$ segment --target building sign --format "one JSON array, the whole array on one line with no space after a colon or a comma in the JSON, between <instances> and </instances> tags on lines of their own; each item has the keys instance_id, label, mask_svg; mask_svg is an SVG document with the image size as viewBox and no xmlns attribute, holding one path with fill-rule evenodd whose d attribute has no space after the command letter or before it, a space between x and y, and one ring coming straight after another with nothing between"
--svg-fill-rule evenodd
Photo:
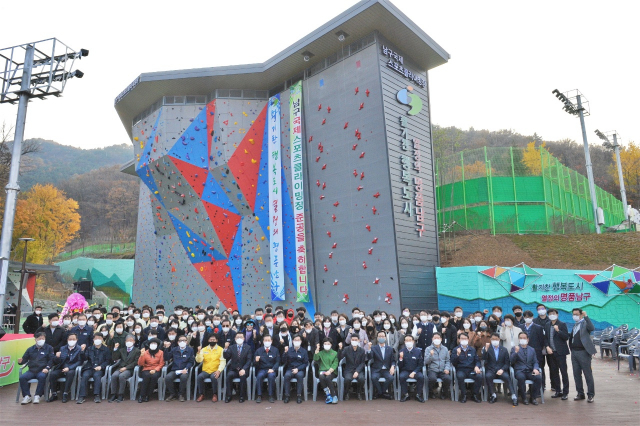
<instances>
[{"instance_id":1,"label":"building sign","mask_svg":"<svg viewBox=\"0 0 640 426\"><path fill-rule=\"evenodd\" d=\"M271 298L275 301L285 301L284 272L283 266L284 260L283 254L282 213L282 193L281 160L280 101L280 97L277 95L269 99L268 108L268 177L269 201L270 269Z\"/></svg>"},{"instance_id":2,"label":"building sign","mask_svg":"<svg viewBox=\"0 0 640 426\"><path fill-rule=\"evenodd\" d=\"M290 97L289 101L290 117L290 149L293 195L293 212L295 224L295 241L297 302L309 302L309 296L307 276L306 237L304 203L304 197L302 149L302 84L300 80L299 82L290 87Z\"/></svg>"},{"instance_id":3,"label":"building sign","mask_svg":"<svg viewBox=\"0 0 640 426\"><path fill-rule=\"evenodd\" d=\"M415 82L419 86L426 89L426 80L419 75L413 72L404 66L404 58L396 52L384 45L382 45L382 54L388 58L387 66L411 81Z\"/></svg>"}]
</instances>

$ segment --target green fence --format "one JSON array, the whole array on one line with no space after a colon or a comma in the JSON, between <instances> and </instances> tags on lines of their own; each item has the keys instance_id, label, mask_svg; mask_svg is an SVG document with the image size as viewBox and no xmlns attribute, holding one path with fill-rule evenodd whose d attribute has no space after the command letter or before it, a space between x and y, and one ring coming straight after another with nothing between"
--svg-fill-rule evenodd
<instances>
[{"instance_id":1,"label":"green fence","mask_svg":"<svg viewBox=\"0 0 640 426\"><path fill-rule=\"evenodd\" d=\"M118 254L131 253L135 252L136 242L132 242L130 243L111 243L91 245L68 252L63 252L58 255L56 260L62 261L81 256L89 255L112 254Z\"/></svg>"},{"instance_id":2,"label":"green fence","mask_svg":"<svg viewBox=\"0 0 640 426\"><path fill-rule=\"evenodd\" d=\"M436 163L436 191L438 215L438 222L441 227L454 221L471 230L489 230L493 233L528 233L549 234L556 233L567 234L595 232L592 208L587 179L575 171L566 167L542 147L534 151L517 148L491 148L485 147L438 159ZM612 195L596 186L597 205L604 211L605 227L620 224L624 219L622 202Z\"/></svg>"}]
</instances>

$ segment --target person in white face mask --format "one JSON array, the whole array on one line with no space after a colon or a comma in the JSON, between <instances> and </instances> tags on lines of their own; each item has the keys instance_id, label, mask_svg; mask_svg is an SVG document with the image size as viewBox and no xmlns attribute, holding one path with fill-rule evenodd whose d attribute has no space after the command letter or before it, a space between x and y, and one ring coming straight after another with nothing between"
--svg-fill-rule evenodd
<instances>
[{"instance_id":1,"label":"person in white face mask","mask_svg":"<svg viewBox=\"0 0 640 426\"><path fill-rule=\"evenodd\" d=\"M92 346L94 332L92 327L87 326L87 318L85 314L80 314L77 318L77 325L72 328L71 332L77 335L78 339L78 345L84 350L88 346Z\"/></svg>"},{"instance_id":2,"label":"person in white face mask","mask_svg":"<svg viewBox=\"0 0 640 426\"><path fill-rule=\"evenodd\" d=\"M195 363L195 355L193 349L188 345L186 336L180 336L178 339L178 346L165 350L165 360L169 362L174 361L171 365L170 370L165 377L164 382L168 395L165 399L166 403L176 399L176 393L174 380L179 379L179 398L180 402L186 401L187 391L187 385L191 369Z\"/></svg>"},{"instance_id":3,"label":"person in white face mask","mask_svg":"<svg viewBox=\"0 0 640 426\"><path fill-rule=\"evenodd\" d=\"M531 402L533 405L538 405L537 399L540 395L540 391L542 380L536 354L534 349L528 345L529 341L527 333L521 331L518 336L519 344L515 345L511 350L510 357L511 365L513 366L515 378L518 385L517 391L519 392L524 404L527 405ZM527 395L526 380L531 380L533 383L530 388L531 392L531 401L527 400Z\"/></svg>"},{"instance_id":4,"label":"person in white face mask","mask_svg":"<svg viewBox=\"0 0 640 426\"><path fill-rule=\"evenodd\" d=\"M440 398L443 400L450 397L449 393L452 379L450 374L451 370L450 355L446 346L442 345L442 335L437 332L433 334L432 344L426 348L424 353L425 363L428 369L427 385L429 389L429 398L435 398L435 394L438 384L437 379L441 379L443 382Z\"/></svg>"},{"instance_id":5,"label":"person in white face mask","mask_svg":"<svg viewBox=\"0 0 640 426\"><path fill-rule=\"evenodd\" d=\"M333 343L330 337L325 337L322 341L322 350L319 345L315 351L313 360L318 363L320 388L324 390L326 397L325 403L338 404L337 389L332 380L337 377L338 359L337 352L332 349ZM325 317L325 321L329 319L328 317Z\"/></svg>"},{"instance_id":6,"label":"person in white face mask","mask_svg":"<svg viewBox=\"0 0 640 426\"><path fill-rule=\"evenodd\" d=\"M485 382L488 388L489 397L488 401L492 404L496 402L497 398L493 381L496 378L504 381L506 387L511 394L514 407L518 405L517 397L511 385L512 382L509 374L510 370L510 354L504 347L500 346L500 337L498 333L492 333L490 342L487 342L482 349L482 358L485 363Z\"/></svg>"},{"instance_id":7,"label":"person in white face mask","mask_svg":"<svg viewBox=\"0 0 640 426\"><path fill-rule=\"evenodd\" d=\"M25 405L33 402L37 404L44 395L44 389L47 376L51 368L54 354L53 348L45 343L45 334L37 331L34 337L35 344L27 349L22 357L18 359L18 364L22 365L28 362L29 370L20 375L19 381L23 397L21 404ZM38 381L37 387L35 395L32 400L29 381L34 379Z\"/></svg>"},{"instance_id":8,"label":"person in white face mask","mask_svg":"<svg viewBox=\"0 0 640 426\"><path fill-rule=\"evenodd\" d=\"M119 342L114 344L112 360L121 362L112 370L111 377L111 382L110 386L111 396L107 402L114 402L112 401L122 402L124 398L125 387L128 379L133 375L134 368L138 365L138 361L140 356L140 350L134 346L135 342L135 337L130 334L125 336L124 344L121 346Z\"/></svg>"},{"instance_id":9,"label":"person in white face mask","mask_svg":"<svg viewBox=\"0 0 640 426\"><path fill-rule=\"evenodd\" d=\"M150 394L152 393L155 388L162 373L162 369L165 363L163 351L160 349L161 341L155 337L148 340L148 351L143 347L140 351L140 357L138 363L141 370L140 376L142 379L140 386L140 392L138 400L139 403L148 402Z\"/></svg>"},{"instance_id":10,"label":"person in white face mask","mask_svg":"<svg viewBox=\"0 0 640 426\"><path fill-rule=\"evenodd\" d=\"M249 344L246 343L243 334L238 333L235 337L235 344L230 345L222 354L227 361L227 368L226 383L233 383L233 380L237 378L240 379L240 388L238 394L240 403L244 403L246 396L247 384L247 380L253 357L253 353ZM227 386L225 401L227 403L231 401L232 397L233 386Z\"/></svg>"},{"instance_id":11,"label":"person in white face mask","mask_svg":"<svg viewBox=\"0 0 640 426\"><path fill-rule=\"evenodd\" d=\"M582 375L584 375L587 385L587 402L593 403L595 394L595 388L591 363L592 356L596 353L596 349L590 337L590 333L595 329L586 311L576 307L572 312L573 319L575 323L569 337L569 345L571 349L571 360L573 368L574 380L577 392L577 396L573 400L581 400L585 399L585 394L583 384Z\"/></svg>"},{"instance_id":12,"label":"person in white face mask","mask_svg":"<svg viewBox=\"0 0 640 426\"><path fill-rule=\"evenodd\" d=\"M504 324L500 330L500 337L502 341L503 346L510 352L511 348L518 344L518 335L522 330L514 325L515 323L515 318L512 314L507 314L504 318Z\"/></svg>"},{"instance_id":13,"label":"person in white face mask","mask_svg":"<svg viewBox=\"0 0 640 426\"><path fill-rule=\"evenodd\" d=\"M362 394L365 383L365 371L366 355L365 350L360 346L359 337L356 333L350 336L349 345L343 348L340 354L340 360L345 359L345 363L343 368L344 382L344 391L343 389L344 400L350 400L350 390L355 379L356 381L356 390L358 400L362 400ZM341 314L340 319L344 318Z\"/></svg>"},{"instance_id":14,"label":"person in white face mask","mask_svg":"<svg viewBox=\"0 0 640 426\"><path fill-rule=\"evenodd\" d=\"M550 361L549 366L551 386L556 391L552 398L560 398L567 401L569 392L569 381L566 357L569 353L569 349L567 342L569 339L569 332L566 324L558 319L558 312L555 308L548 309L548 315L550 322L545 330L545 334L548 343L547 350L547 357ZM562 376L562 384L560 379Z\"/></svg>"},{"instance_id":15,"label":"person in white face mask","mask_svg":"<svg viewBox=\"0 0 640 426\"><path fill-rule=\"evenodd\" d=\"M459 397L458 401L465 404L467 400L467 391L464 383L465 379L470 379L474 380L473 393L473 400L477 403L481 403L480 391L482 386L482 381L481 362L474 348L469 345L468 335L464 333L460 335L460 345L454 348L451 352L451 363L456 369L456 382L458 389Z\"/></svg>"},{"instance_id":16,"label":"person in white face mask","mask_svg":"<svg viewBox=\"0 0 640 426\"><path fill-rule=\"evenodd\" d=\"M83 367L81 375L77 404L83 404L88 393L89 383L89 379L93 377L93 383L94 403L101 403L101 379L111 361L111 351L107 346L103 344L103 335L98 333L94 335L93 345L85 350L85 357L86 361Z\"/></svg>"},{"instance_id":17,"label":"person in white face mask","mask_svg":"<svg viewBox=\"0 0 640 426\"><path fill-rule=\"evenodd\" d=\"M546 388L546 377L544 368L546 364L547 356L546 345L547 339L543 327L535 323L534 316L530 310L525 310L523 316L525 324L520 327L523 332L527 333L529 340L528 345L535 350L540 369L543 388Z\"/></svg>"},{"instance_id":18,"label":"person in white face mask","mask_svg":"<svg viewBox=\"0 0 640 426\"><path fill-rule=\"evenodd\" d=\"M58 352L65 342L65 338L66 332L62 326L61 328L58 314L54 313L48 316L49 325L40 327L36 332L44 332L46 337L45 342L46 343L53 347L54 352Z\"/></svg>"},{"instance_id":19,"label":"person in white face mask","mask_svg":"<svg viewBox=\"0 0 640 426\"><path fill-rule=\"evenodd\" d=\"M63 377L65 378L62 400L63 403L68 402L71 396L70 392L73 384L76 378L76 368L82 364L84 360L81 349L77 343L77 335L69 333L67 336L67 344L61 347L53 360L54 367L49 374L49 386L51 391L51 395L46 402L52 402L58 399L57 391L60 384L57 380Z\"/></svg>"},{"instance_id":20,"label":"person in white face mask","mask_svg":"<svg viewBox=\"0 0 640 426\"><path fill-rule=\"evenodd\" d=\"M34 334L39 328L43 326L42 306L36 306L33 313L26 318L23 324L23 328L26 334Z\"/></svg>"}]
</instances>

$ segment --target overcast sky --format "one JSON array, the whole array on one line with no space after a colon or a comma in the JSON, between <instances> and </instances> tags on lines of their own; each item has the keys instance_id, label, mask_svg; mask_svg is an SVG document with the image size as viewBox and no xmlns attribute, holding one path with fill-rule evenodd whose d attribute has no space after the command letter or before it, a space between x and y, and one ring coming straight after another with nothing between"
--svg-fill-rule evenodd
<instances>
[{"instance_id":1,"label":"overcast sky","mask_svg":"<svg viewBox=\"0 0 640 426\"><path fill-rule=\"evenodd\" d=\"M603 131L616 129L625 143L630 140L640 141L639 98L639 31L640 1L547 1L527 2L501 1L456 1L394 0L394 4L452 55L450 62L431 71L430 78L433 123L440 125L492 130L511 129L523 134L539 133L546 141L570 138L581 142L579 119L565 113L551 91L556 88L562 91L578 88L590 100L591 116L585 119L590 142L599 143L593 132L597 128ZM28 108L26 138L39 137L78 147L91 148L130 142L113 106L113 99L139 74L145 72L263 62L356 3L352 0L192 1L129 1L92 2L79 4L35 0L28 2L27 20L20 19L21 7L3 11L3 23L0 27L0 48L55 37L75 49L90 48L90 56L76 65L86 74L83 80L70 80L63 98L31 101ZM14 126L17 107L2 103L0 107L0 121Z\"/></svg>"}]
</instances>

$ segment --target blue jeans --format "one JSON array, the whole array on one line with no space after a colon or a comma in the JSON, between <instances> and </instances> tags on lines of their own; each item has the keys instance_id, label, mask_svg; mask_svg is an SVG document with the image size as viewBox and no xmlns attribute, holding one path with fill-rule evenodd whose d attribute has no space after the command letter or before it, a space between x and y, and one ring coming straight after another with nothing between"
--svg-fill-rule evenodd
<instances>
[{"instance_id":1,"label":"blue jeans","mask_svg":"<svg viewBox=\"0 0 640 426\"><path fill-rule=\"evenodd\" d=\"M275 386L276 374L275 370L273 373L268 373L268 369L263 369L259 370L256 376L257 395L260 396L262 395L262 384L264 379L266 378L268 382L268 394L270 397L274 396L275 390Z\"/></svg>"},{"instance_id":2,"label":"blue jeans","mask_svg":"<svg viewBox=\"0 0 640 426\"><path fill-rule=\"evenodd\" d=\"M23 397L24 396L31 396L29 380L36 379L38 380L37 388L35 394L35 395L42 396L44 395L44 389L47 375L41 371L37 373L31 370L29 370L20 376L19 381Z\"/></svg>"}]
</instances>

